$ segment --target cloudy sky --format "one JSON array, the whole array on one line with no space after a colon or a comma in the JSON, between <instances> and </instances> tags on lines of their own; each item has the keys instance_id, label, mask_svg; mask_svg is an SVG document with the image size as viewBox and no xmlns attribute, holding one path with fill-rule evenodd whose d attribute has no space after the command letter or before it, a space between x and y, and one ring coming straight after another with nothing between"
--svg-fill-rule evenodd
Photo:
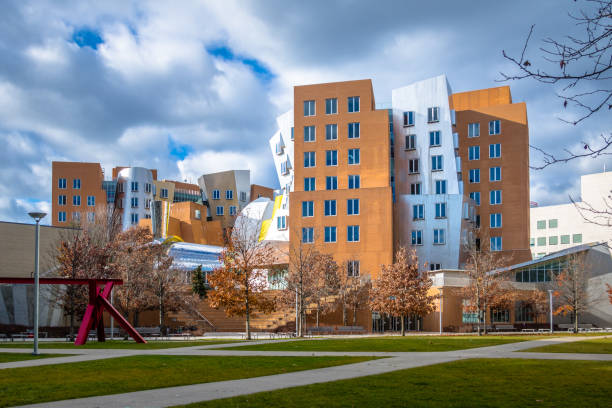
<instances>
[{"instance_id":1,"label":"cloudy sky","mask_svg":"<svg viewBox=\"0 0 612 408\"><path fill-rule=\"evenodd\" d=\"M532 61L542 61L536 48L546 36L559 37L574 30L566 12L577 6L571 0L511 1L330 1L149 1L44 1L4 0L0 18L0 221L29 221L26 212L34 208L50 209L51 160L100 162L108 174L116 164L158 168L161 178L194 180L202 173L237 168L250 168L253 182L277 187L277 183L267 141L275 129L275 116L290 109L293 85L367 78L372 78L378 103L390 102L391 89L440 74L446 74L455 92L498 86L499 72L512 70L502 56L502 49L518 55L531 24L535 24L534 44L527 54ZM563 123L558 117L572 118L573 112L564 111L554 89L526 80L510 84L514 100L527 102L531 143L557 153L564 147L576 148L580 140L591 140L610 129L610 114L605 112L576 127ZM579 161L531 173L531 198L541 204L561 203L579 194L579 175L603 170L604 159ZM534 152L530 160L536 164L540 159Z\"/></svg>"}]
</instances>

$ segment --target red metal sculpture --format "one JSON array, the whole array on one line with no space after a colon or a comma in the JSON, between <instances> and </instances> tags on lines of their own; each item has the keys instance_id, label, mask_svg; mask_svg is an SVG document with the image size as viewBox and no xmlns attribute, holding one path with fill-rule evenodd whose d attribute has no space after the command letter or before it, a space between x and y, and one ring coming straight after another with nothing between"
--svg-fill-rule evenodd
<instances>
[{"instance_id":1,"label":"red metal sculpture","mask_svg":"<svg viewBox=\"0 0 612 408\"><path fill-rule=\"evenodd\" d=\"M82 345L86 343L89 331L95 328L97 332L98 341L105 342L103 315L104 310L114 317L122 328L138 343L147 343L144 339L116 309L112 305L108 299L112 291L113 285L123 285L122 279L75 279L53 278L39 278L39 284L56 284L69 285L73 284L89 286L89 299L83 320L80 326L76 340L74 345ZM15 284L34 284L34 278L20 278L0 277L0 283Z\"/></svg>"}]
</instances>

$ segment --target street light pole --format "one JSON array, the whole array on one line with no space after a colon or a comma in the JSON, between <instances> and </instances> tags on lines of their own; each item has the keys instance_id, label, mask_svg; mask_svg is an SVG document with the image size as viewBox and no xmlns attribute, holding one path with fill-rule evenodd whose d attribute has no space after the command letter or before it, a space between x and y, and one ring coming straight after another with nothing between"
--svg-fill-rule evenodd
<instances>
[{"instance_id":1,"label":"street light pole","mask_svg":"<svg viewBox=\"0 0 612 408\"><path fill-rule=\"evenodd\" d=\"M33 355L38 355L39 353L38 343L39 337L39 287L40 289L39 280L39 224L41 219L47 215L43 212L30 212L29 216L33 218L36 222L35 229L35 269L34 273L35 299L34 322L34 342Z\"/></svg>"},{"instance_id":2,"label":"street light pole","mask_svg":"<svg viewBox=\"0 0 612 408\"><path fill-rule=\"evenodd\" d=\"M550 329L551 334L553 331L553 290L549 289L548 291L549 295L549 313Z\"/></svg>"}]
</instances>

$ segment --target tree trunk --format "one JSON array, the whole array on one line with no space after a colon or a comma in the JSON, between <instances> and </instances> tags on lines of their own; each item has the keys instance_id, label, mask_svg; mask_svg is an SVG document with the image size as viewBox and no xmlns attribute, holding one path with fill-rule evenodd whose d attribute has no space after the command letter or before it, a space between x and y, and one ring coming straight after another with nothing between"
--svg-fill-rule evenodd
<instances>
[{"instance_id":1,"label":"tree trunk","mask_svg":"<svg viewBox=\"0 0 612 408\"><path fill-rule=\"evenodd\" d=\"M357 307L355 306L354 305L353 312L353 326L357 325L356 324Z\"/></svg>"},{"instance_id":2,"label":"tree trunk","mask_svg":"<svg viewBox=\"0 0 612 408\"><path fill-rule=\"evenodd\" d=\"M133 313L134 328L139 326L139 311L135 310Z\"/></svg>"},{"instance_id":3,"label":"tree trunk","mask_svg":"<svg viewBox=\"0 0 612 408\"><path fill-rule=\"evenodd\" d=\"M250 321L250 307L248 295L248 289L246 289L246 299L245 303L246 315L246 319L245 323L246 329L246 338L247 340L251 340Z\"/></svg>"},{"instance_id":4,"label":"tree trunk","mask_svg":"<svg viewBox=\"0 0 612 408\"><path fill-rule=\"evenodd\" d=\"M72 295L70 298L70 337L72 341L74 338L74 319L75 315L74 306L74 298Z\"/></svg>"},{"instance_id":5,"label":"tree trunk","mask_svg":"<svg viewBox=\"0 0 612 408\"><path fill-rule=\"evenodd\" d=\"M342 313L343 325L346 326L347 324L347 316L346 305L347 304L343 303L342 308Z\"/></svg>"},{"instance_id":6,"label":"tree trunk","mask_svg":"<svg viewBox=\"0 0 612 408\"><path fill-rule=\"evenodd\" d=\"M316 327L319 328L319 307L317 307L316 314Z\"/></svg>"},{"instance_id":7,"label":"tree trunk","mask_svg":"<svg viewBox=\"0 0 612 408\"><path fill-rule=\"evenodd\" d=\"M402 315L400 316L401 320L401 335L404 336L405 336L405 322L404 315Z\"/></svg>"}]
</instances>

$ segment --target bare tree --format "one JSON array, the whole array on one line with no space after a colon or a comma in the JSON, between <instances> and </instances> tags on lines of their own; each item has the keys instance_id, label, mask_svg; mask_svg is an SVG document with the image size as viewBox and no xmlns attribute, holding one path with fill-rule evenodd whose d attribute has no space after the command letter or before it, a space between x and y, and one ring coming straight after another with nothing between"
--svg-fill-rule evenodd
<instances>
[{"instance_id":1,"label":"bare tree","mask_svg":"<svg viewBox=\"0 0 612 408\"><path fill-rule=\"evenodd\" d=\"M347 311L351 308L353 313L352 321L353 325L356 325L357 310L362 306L368 303L369 296L369 292L371 285L369 274L361 274L360 266L356 266L355 261L344 261L342 270L339 275L340 280L338 292L338 297L342 307L342 317L343 325L348 325L348 320Z\"/></svg>"},{"instance_id":2,"label":"bare tree","mask_svg":"<svg viewBox=\"0 0 612 408\"><path fill-rule=\"evenodd\" d=\"M337 301L337 296L339 292L341 284L339 273L339 267L331 254L319 254L316 263L314 285L312 293L312 301L316 306L316 327L319 327L320 314L330 312L335 308Z\"/></svg>"},{"instance_id":3,"label":"bare tree","mask_svg":"<svg viewBox=\"0 0 612 408\"><path fill-rule=\"evenodd\" d=\"M172 267L173 258L168 255L168 245L160 244L155 244L150 246L150 252L154 261L150 275L148 287L156 301L159 312L159 325L163 334L166 330L165 323L165 317L168 312L175 312L181 309L184 303L182 299L184 295L184 288L185 286L181 271Z\"/></svg>"}]
</instances>

